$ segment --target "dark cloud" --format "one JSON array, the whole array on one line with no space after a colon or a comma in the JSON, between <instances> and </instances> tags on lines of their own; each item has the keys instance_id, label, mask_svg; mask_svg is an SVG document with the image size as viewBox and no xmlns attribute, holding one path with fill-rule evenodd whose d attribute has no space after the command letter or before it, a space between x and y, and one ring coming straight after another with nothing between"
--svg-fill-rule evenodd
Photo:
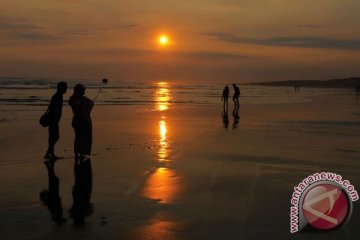
<instances>
[{"instance_id":1,"label":"dark cloud","mask_svg":"<svg viewBox=\"0 0 360 240\"><path fill-rule=\"evenodd\" d=\"M82 28L70 27L67 31L62 31L55 29L48 29L38 25L34 24L26 18L0 18L0 32L4 32L5 34L14 38L18 40L27 41L41 41L64 40L78 36L84 36L102 33L104 32L116 30L123 29L124 31L136 28L141 27L141 25L134 23L126 23L120 24L116 26L102 29L86 28L87 27Z\"/></svg>"},{"instance_id":2,"label":"dark cloud","mask_svg":"<svg viewBox=\"0 0 360 240\"><path fill-rule=\"evenodd\" d=\"M29 32L25 33L18 33L14 35L19 39L23 40L36 41L48 41L55 40L59 39L59 37L44 33L38 32Z\"/></svg>"},{"instance_id":3,"label":"dark cloud","mask_svg":"<svg viewBox=\"0 0 360 240\"><path fill-rule=\"evenodd\" d=\"M121 28L128 29L133 28L137 28L142 26L138 24L128 23L130 24L125 24L121 25Z\"/></svg>"},{"instance_id":4,"label":"dark cloud","mask_svg":"<svg viewBox=\"0 0 360 240\"><path fill-rule=\"evenodd\" d=\"M297 28L314 29L316 29L323 28L319 25L312 24L308 24L306 25L297 25Z\"/></svg>"},{"instance_id":5,"label":"dark cloud","mask_svg":"<svg viewBox=\"0 0 360 240\"><path fill-rule=\"evenodd\" d=\"M68 31L63 32L63 34L68 35L90 35L96 32L91 30L85 29L73 29Z\"/></svg>"},{"instance_id":6,"label":"dark cloud","mask_svg":"<svg viewBox=\"0 0 360 240\"><path fill-rule=\"evenodd\" d=\"M133 23L125 23L127 24L122 24L118 26L110 28L100 29L81 28L77 29L71 29L62 33L62 35L88 35L97 34L109 31L117 30L118 31L119 29L128 30L136 28L141 27L141 25Z\"/></svg>"},{"instance_id":7,"label":"dark cloud","mask_svg":"<svg viewBox=\"0 0 360 240\"><path fill-rule=\"evenodd\" d=\"M247 55L235 54L223 52L207 51L195 51L193 52L175 52L175 54L181 57L185 57L190 59L193 58L208 60L246 60L254 58L252 57Z\"/></svg>"},{"instance_id":8,"label":"dark cloud","mask_svg":"<svg viewBox=\"0 0 360 240\"><path fill-rule=\"evenodd\" d=\"M124 49L89 49L85 50L77 50L75 54L86 55L96 55L112 57L120 57L124 58L133 57L139 59L145 59L154 55L159 56L168 56L174 59L200 60L236 60L246 60L254 58L246 55L228 53L224 52L208 51L170 51L162 52L151 50Z\"/></svg>"},{"instance_id":9,"label":"dark cloud","mask_svg":"<svg viewBox=\"0 0 360 240\"><path fill-rule=\"evenodd\" d=\"M0 32L2 32L6 35L10 36L18 40L27 41L48 41L57 39L59 38L54 35L52 35L48 33L44 27L34 24L30 22L25 18L11 18L13 19L0 18Z\"/></svg>"},{"instance_id":10,"label":"dark cloud","mask_svg":"<svg viewBox=\"0 0 360 240\"><path fill-rule=\"evenodd\" d=\"M84 1L82 0L56 0L60 2L73 3L84 3Z\"/></svg>"},{"instance_id":11,"label":"dark cloud","mask_svg":"<svg viewBox=\"0 0 360 240\"><path fill-rule=\"evenodd\" d=\"M43 29L42 27L35 25L23 22L16 22L12 21L0 20L0 30L38 30Z\"/></svg>"},{"instance_id":12,"label":"dark cloud","mask_svg":"<svg viewBox=\"0 0 360 240\"><path fill-rule=\"evenodd\" d=\"M309 48L319 48L342 49L360 49L360 39L337 39L318 37L284 37L262 38L264 39L256 38L248 38L240 37L236 35L232 34L217 32L202 33L216 40L230 43L241 44L241 43L248 44L265 45L272 46L296 47Z\"/></svg>"}]
</instances>

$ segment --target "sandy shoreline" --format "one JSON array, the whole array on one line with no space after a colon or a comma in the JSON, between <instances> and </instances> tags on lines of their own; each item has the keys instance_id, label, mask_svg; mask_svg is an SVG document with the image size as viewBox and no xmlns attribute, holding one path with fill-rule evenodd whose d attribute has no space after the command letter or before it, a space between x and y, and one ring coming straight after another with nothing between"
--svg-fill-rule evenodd
<instances>
[{"instance_id":1,"label":"sandy shoreline","mask_svg":"<svg viewBox=\"0 0 360 240\"><path fill-rule=\"evenodd\" d=\"M358 148L360 131L358 103L351 97L336 97L330 98L320 97L304 103L262 105L245 104L240 107L240 119L237 128L233 129L232 105L229 112L229 129L224 129L220 106L202 105L170 106L167 111L159 112L148 106L96 106L93 113L94 139L92 162L93 186L91 201L94 205L94 213L86 218L86 225L80 229L74 226L67 212L72 206L71 190L74 183L72 149L73 133L70 125L71 111L66 107L61 124L61 138L56 147L57 152L65 158L56 163L55 170L60 182L60 193L64 215L68 219L65 225L57 226L50 218L50 213L38 198L39 192L48 186L47 171L41 160L46 147L46 130L38 126L37 119L43 107L19 107L20 111L6 111L14 121L1 122L1 146L0 179L3 185L0 189L0 231L3 239L44 239L50 237L56 239L262 239L266 237L280 239L320 239L318 234L289 234L289 216L290 198L294 186L305 177L317 171L331 171L341 174L352 182L353 186L360 186L359 163L360 152ZM349 223L340 230L321 236L327 239L352 239L359 232L360 214L359 203L355 201L353 215Z\"/></svg>"}]
</instances>

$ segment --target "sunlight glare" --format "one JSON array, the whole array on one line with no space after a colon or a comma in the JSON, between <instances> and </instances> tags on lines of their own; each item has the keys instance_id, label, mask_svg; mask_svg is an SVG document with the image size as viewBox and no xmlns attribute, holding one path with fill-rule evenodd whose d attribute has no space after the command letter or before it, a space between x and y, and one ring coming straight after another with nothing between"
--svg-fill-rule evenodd
<instances>
[{"instance_id":1,"label":"sunlight glare","mask_svg":"<svg viewBox=\"0 0 360 240\"><path fill-rule=\"evenodd\" d=\"M167 87L167 83L165 82L159 82L158 84L159 88L156 90L155 95L155 100L157 104L157 110L159 111L163 111L168 110L169 106L170 96L170 92L168 88Z\"/></svg>"},{"instance_id":2,"label":"sunlight glare","mask_svg":"<svg viewBox=\"0 0 360 240\"><path fill-rule=\"evenodd\" d=\"M160 138L159 143L160 147L158 153L159 162L165 162L169 154L168 144L167 137L167 128L165 120L161 120L159 123L159 130Z\"/></svg>"},{"instance_id":3,"label":"sunlight glare","mask_svg":"<svg viewBox=\"0 0 360 240\"><path fill-rule=\"evenodd\" d=\"M165 35L161 35L158 40L160 45L164 46L168 44L169 42L169 40L167 36Z\"/></svg>"}]
</instances>

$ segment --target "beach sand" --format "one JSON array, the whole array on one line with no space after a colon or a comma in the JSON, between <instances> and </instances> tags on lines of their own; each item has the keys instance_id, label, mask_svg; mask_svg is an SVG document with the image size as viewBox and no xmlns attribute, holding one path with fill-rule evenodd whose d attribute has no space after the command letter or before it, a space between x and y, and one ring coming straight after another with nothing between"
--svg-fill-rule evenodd
<instances>
[{"instance_id":1,"label":"beach sand","mask_svg":"<svg viewBox=\"0 0 360 240\"><path fill-rule=\"evenodd\" d=\"M73 205L72 190L74 184L73 135L70 107L65 106L61 125L61 137L56 147L56 153L64 158L55 163L55 172L59 180L61 202L64 216L68 220L60 227L52 220L48 208L39 200L39 193L48 187L48 175L42 158L47 147L47 129L39 127L38 119L45 107L33 106L2 106L3 119L0 123L0 180L2 184L0 191L0 239L170 239L356 239L359 234L360 214L359 202L355 202L352 216L349 222L338 230L327 233L307 233L289 234L289 218L290 200L294 187L307 176L316 172L328 171L340 174L360 189L360 116L359 103L354 96L319 96L299 103L257 104L241 104L239 112L239 123L234 127L233 106L229 105L229 126L225 129L221 113L221 105L159 105L129 106L123 105L95 106L92 113L94 142L91 159L92 173L92 195L93 213L85 218L85 224L80 227L75 225L67 212Z\"/></svg>"}]
</instances>

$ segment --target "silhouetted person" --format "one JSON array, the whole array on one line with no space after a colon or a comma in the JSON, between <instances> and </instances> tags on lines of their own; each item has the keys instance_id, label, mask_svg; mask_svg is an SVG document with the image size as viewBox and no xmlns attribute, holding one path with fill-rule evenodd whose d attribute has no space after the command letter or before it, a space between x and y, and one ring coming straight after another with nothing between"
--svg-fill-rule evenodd
<instances>
[{"instance_id":1,"label":"silhouetted person","mask_svg":"<svg viewBox=\"0 0 360 240\"><path fill-rule=\"evenodd\" d=\"M86 90L85 86L81 84L77 84L74 88L74 92L72 96L71 96L69 100L69 104L72 108L73 112L72 127L74 128L75 136L74 147L75 159L76 161L84 159L91 154L92 140L92 124L90 114L94 104L92 100L91 100L85 96L85 90Z\"/></svg>"},{"instance_id":2,"label":"silhouetted person","mask_svg":"<svg viewBox=\"0 0 360 240\"><path fill-rule=\"evenodd\" d=\"M233 125L233 129L237 128L239 121L239 117L240 119L239 114L239 107L240 109L239 105L236 105L234 106L233 115L234 120Z\"/></svg>"},{"instance_id":3,"label":"silhouetted person","mask_svg":"<svg viewBox=\"0 0 360 240\"><path fill-rule=\"evenodd\" d=\"M54 147L56 143L59 139L59 122L61 118L62 113L63 101L63 95L66 93L67 89L67 83L65 82L59 82L57 85L57 89L56 93L52 96L51 101L48 108L49 123L48 130L49 134L48 141L48 148L46 153L44 157L44 159L51 159L55 160L60 158L56 156L54 152Z\"/></svg>"},{"instance_id":4,"label":"silhouetted person","mask_svg":"<svg viewBox=\"0 0 360 240\"><path fill-rule=\"evenodd\" d=\"M222 95L223 107L225 112L225 108L227 112L228 104L229 89L227 85L226 85L223 91Z\"/></svg>"},{"instance_id":5,"label":"silhouetted person","mask_svg":"<svg viewBox=\"0 0 360 240\"><path fill-rule=\"evenodd\" d=\"M234 93L233 100L235 105L239 105L239 101L240 91L239 87L238 87L234 84L232 84L234 89Z\"/></svg>"},{"instance_id":6,"label":"silhouetted person","mask_svg":"<svg viewBox=\"0 0 360 240\"><path fill-rule=\"evenodd\" d=\"M299 92L300 88L300 86L296 85L294 86L295 92Z\"/></svg>"},{"instance_id":7,"label":"silhouetted person","mask_svg":"<svg viewBox=\"0 0 360 240\"><path fill-rule=\"evenodd\" d=\"M45 161L44 163L47 169L48 173L48 189L46 189L40 192L40 199L48 208L51 214L51 216L52 220L56 222L58 224L62 224L67 219L63 218L63 212L61 200L59 193L59 178L56 176L54 168L55 162L53 161Z\"/></svg>"},{"instance_id":8,"label":"silhouetted person","mask_svg":"<svg viewBox=\"0 0 360 240\"><path fill-rule=\"evenodd\" d=\"M224 108L223 111L222 115L222 119L224 126L224 128L228 128L229 122L228 112L228 108Z\"/></svg>"},{"instance_id":9,"label":"silhouetted person","mask_svg":"<svg viewBox=\"0 0 360 240\"><path fill-rule=\"evenodd\" d=\"M360 93L360 84L356 84L355 89L356 92L359 93Z\"/></svg>"},{"instance_id":10,"label":"silhouetted person","mask_svg":"<svg viewBox=\"0 0 360 240\"><path fill-rule=\"evenodd\" d=\"M70 215L73 220L75 225L80 225L84 224L85 217L91 215L93 212L93 206L91 202L92 186L92 170L90 157L85 160L82 160L78 162L75 162L74 167L75 182L73 188L72 192L73 200L73 205L69 211Z\"/></svg>"},{"instance_id":11,"label":"silhouetted person","mask_svg":"<svg viewBox=\"0 0 360 240\"><path fill-rule=\"evenodd\" d=\"M356 99L357 101L360 97L360 84L356 84L355 87L355 91Z\"/></svg>"}]
</instances>

